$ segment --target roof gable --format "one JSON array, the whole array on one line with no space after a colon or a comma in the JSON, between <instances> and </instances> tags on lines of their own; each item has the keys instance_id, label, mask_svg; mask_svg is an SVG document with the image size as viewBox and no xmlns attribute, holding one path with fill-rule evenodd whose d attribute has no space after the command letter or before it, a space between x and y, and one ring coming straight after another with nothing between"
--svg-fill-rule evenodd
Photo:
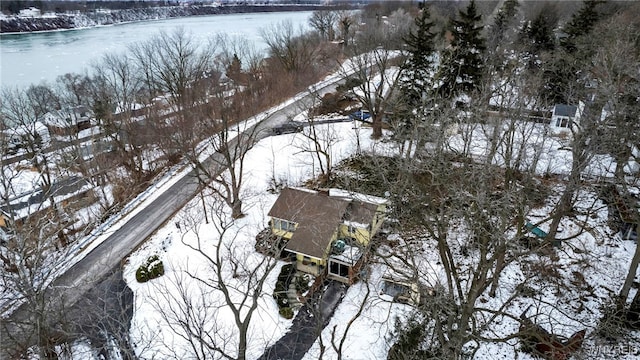
<instances>
[{"instance_id":1,"label":"roof gable","mask_svg":"<svg viewBox=\"0 0 640 360\"><path fill-rule=\"evenodd\" d=\"M300 253L318 258L322 258L340 224L350 202L342 199L336 199L315 191L293 188L284 188L269 212L268 216L295 222L299 225L287 244L286 249L293 252Z\"/></svg>"},{"instance_id":2,"label":"roof gable","mask_svg":"<svg viewBox=\"0 0 640 360\"><path fill-rule=\"evenodd\" d=\"M322 192L297 188L284 188L269 212L267 216L294 222L298 225L287 245L286 249L293 252L300 253L318 258L324 258L326 251L339 227L344 221L370 224L380 204L345 196L340 193Z\"/></svg>"}]
</instances>

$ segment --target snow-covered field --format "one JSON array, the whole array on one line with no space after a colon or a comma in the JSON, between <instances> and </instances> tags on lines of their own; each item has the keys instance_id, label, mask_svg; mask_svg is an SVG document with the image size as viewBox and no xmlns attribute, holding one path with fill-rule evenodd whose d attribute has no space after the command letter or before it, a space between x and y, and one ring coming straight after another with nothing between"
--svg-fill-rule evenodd
<instances>
[{"instance_id":1,"label":"snow-covered field","mask_svg":"<svg viewBox=\"0 0 640 360\"><path fill-rule=\"evenodd\" d=\"M518 296L504 311L516 317L531 305L527 314L553 333L568 336L586 327L587 335L583 348L584 358L608 358L604 353L615 354L622 359L634 359L638 356L625 350L637 348L639 343L630 338L626 349L616 345L596 343L592 334L602 316L602 306L617 292L625 277L635 244L618 240L607 226L607 208L590 189L580 192L576 210L590 214L576 219L587 222L590 230L581 234L562 247L555 262L559 269L557 276L543 277L526 269L543 269L550 260L545 256L533 254L509 265L502 274L497 295L493 298L485 294L480 299L484 308L498 309L513 295L516 287L527 277L534 277L526 284L536 293L536 297ZM226 343L232 355L237 331L220 292L207 290L186 275L186 270L205 279L213 279L214 273L204 257L188 246L199 239L204 254L213 254L219 239L219 229L211 224L203 224L201 199L196 199L153 237L143 248L131 256L125 268L125 279L135 294L135 311L131 334L139 356L146 358L176 354L180 358L189 358L189 341L178 336L179 331L162 318L160 310L172 309L185 300L184 293L192 294L193 306L205 308L208 329ZM223 238L222 244L240 252L242 258L253 264L262 256L253 251L255 235L267 226L267 213L277 196L266 191L276 182L296 187L319 173L319 162L309 151L309 140L298 133L265 138L250 151L245 161L245 210L247 216L234 222ZM347 324L357 312L362 301L367 302L364 311L353 323L346 336L342 355L348 359L384 359L394 340L392 336L395 317L410 316L411 306L391 303L379 295L384 267L373 265L368 280L351 286L328 326L323 331L322 338L326 347L323 359L337 358L329 345L333 330L341 338ZM279 317L277 307L271 295L281 263L267 277L249 332L248 358L256 358L287 331L292 321ZM392 142L370 140L370 129L356 127L351 122L317 126L319 135L336 139L331 151L334 164L354 153L358 142L364 152L390 155L396 151ZM544 148L529 155L538 155L536 169L539 174L563 174L570 169L571 153L561 139L545 136L543 126L537 124L532 139ZM473 357L479 359L530 359L530 355L520 352L518 340L514 338L505 342L483 343ZM151 254L158 254L165 265L165 276L140 285L135 279L135 271ZM500 338L515 334L520 324L512 318L503 316L497 318L483 335L489 338ZM419 254L431 265L438 262L436 248L425 241ZM567 218L561 225L562 237L578 233L579 225ZM546 217L552 210L553 201L548 205L530 211L533 219ZM486 151L486 143L479 132L473 136L479 139L472 154L481 157ZM320 353L320 346L317 340L304 359L317 359ZM454 135L449 143L455 149L462 135ZM230 269L226 267L225 279L233 279Z\"/></svg>"}]
</instances>

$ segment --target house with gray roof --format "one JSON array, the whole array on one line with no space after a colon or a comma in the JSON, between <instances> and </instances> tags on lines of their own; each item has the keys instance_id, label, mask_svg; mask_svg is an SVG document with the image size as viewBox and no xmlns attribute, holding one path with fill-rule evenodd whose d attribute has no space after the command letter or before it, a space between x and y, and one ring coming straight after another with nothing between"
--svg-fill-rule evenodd
<instances>
[{"instance_id":1,"label":"house with gray roof","mask_svg":"<svg viewBox=\"0 0 640 360\"><path fill-rule=\"evenodd\" d=\"M269 212L271 233L274 236L285 240L284 251L295 257L297 270L317 276L325 274L330 278L349 284L357 279L358 271L366 256L371 240L381 227L386 209L386 199L335 189L331 189L319 191L288 187L283 190Z\"/></svg>"}]
</instances>

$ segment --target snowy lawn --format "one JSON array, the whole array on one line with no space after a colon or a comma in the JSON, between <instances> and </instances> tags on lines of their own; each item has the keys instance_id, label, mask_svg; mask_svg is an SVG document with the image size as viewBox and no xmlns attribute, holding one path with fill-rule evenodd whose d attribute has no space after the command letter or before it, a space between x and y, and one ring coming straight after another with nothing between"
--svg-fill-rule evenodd
<instances>
[{"instance_id":1,"label":"snowy lawn","mask_svg":"<svg viewBox=\"0 0 640 360\"><path fill-rule=\"evenodd\" d=\"M221 292L214 288L216 273L206 256L214 256L219 243L226 263L232 257L250 268L263 260L263 256L254 251L255 236L267 226L267 213L278 196L267 191L276 181L294 187L319 174L319 160L310 151L310 141L304 133L267 137L254 146L245 157L244 212L248 215L232 223L220 241L221 229L214 224L218 220L212 212L207 213L212 223L205 224L202 199L196 198L161 229L139 250L130 257L124 271L125 280L135 293L135 311L130 334L140 358L168 357L189 358L188 354L198 351L192 347L194 339L177 326L175 321L187 303L193 311L192 316L202 323L207 334L216 338L212 342L224 345L224 350L235 354L237 331L232 314ZM249 331L248 358L257 358L286 332L292 322L279 316L277 306L272 294L282 263L278 263L268 274ZM354 153L358 134L361 148L365 151L372 151L376 148L390 150L370 140L368 129L354 129L354 123L349 122L316 126L317 135L326 141L334 164ZM153 254L158 254L164 265L165 275L142 284L135 280L135 270ZM243 274L237 275L230 266L224 265L222 276L225 282L239 290L232 293L234 302L241 302L244 287ZM205 201L209 203L214 200L209 196ZM199 247L203 252L196 251L192 247ZM207 285L195 278L206 280Z\"/></svg>"},{"instance_id":2,"label":"snowy lawn","mask_svg":"<svg viewBox=\"0 0 640 360\"><path fill-rule=\"evenodd\" d=\"M489 309L500 309L513 295L526 278L531 278L525 284L531 290L515 297L504 310L516 318L528 308L527 315L551 332L568 337L577 331L588 329L582 352L586 358L607 358L597 354L617 354L623 359L638 358L613 345L596 343L593 334L602 316L602 308L618 290L626 274L636 244L617 240L607 226L607 209L592 189L580 191L575 216L562 220L560 238L577 235L557 250L557 258L551 260L549 256L533 253L509 265L501 274L500 285L495 298L483 293L477 305ZM220 236L220 229L204 222L202 199L197 198L181 211L142 248L130 257L125 269L125 279L135 294L135 310L131 333L138 355L142 358L175 356L184 359L198 349L190 348L191 339L180 336L182 331L161 315L187 302L195 311L191 314L202 321L207 335L215 336L228 352L235 355L237 332L231 313L220 291L215 291L210 285L215 282L215 273L204 255L214 255ZM309 151L313 146L304 133L269 137L254 146L245 158L244 210L247 216L234 222L222 238L221 249L232 252L251 267L264 259L254 251L255 235L267 226L267 213L278 196L266 191L276 185L298 186L319 174L322 160ZM412 306L392 303L380 295L384 265L371 265L368 280L351 286L330 322L321 335L325 350L322 358L331 359L337 357L330 343L334 330L338 342L343 338L347 325L365 301L362 314L354 320L344 339L342 354L345 359L384 359L393 342L394 319L411 316ZM282 263L278 263L268 274L249 331L248 358L255 359L286 332L292 322L280 317L272 293ZM399 151L393 143L369 139L370 129L354 129L354 124L349 122L317 126L317 133L328 147L333 165L355 153L359 144L363 152L391 155ZM540 174L566 174L571 165L571 152L564 149L563 139L549 137L536 124L526 140L525 153L520 158L524 167L533 168ZM475 354L476 359L531 359L530 355L520 352L520 342L514 338L506 342L482 343ZM135 281L135 271L149 256L157 253L164 264L165 276L141 284ZM499 315L482 335L488 338L501 338L518 332L519 323L511 317ZM431 276L443 276L435 264L438 260L435 244L425 241L414 255L421 258ZM471 153L478 158L485 156L488 142L484 131L475 129L470 132L476 142ZM536 222L547 217L561 188L557 185L546 206L530 210L529 216ZM239 302L243 287L243 275L235 276L230 266L223 266L222 278L239 288L232 298ZM308 360L318 358L321 352L319 339L306 356ZM455 149L461 144L463 133L451 137L450 145ZM502 165L506 159L496 156L492 162ZM190 248L200 241L202 254ZM580 222L585 222L587 231L579 234ZM187 272L211 283L195 281ZM596 162L605 162L609 159L595 158ZM630 339L629 346L640 345ZM539 226L546 231L548 222ZM456 236L464 236L464 228Z\"/></svg>"}]
</instances>

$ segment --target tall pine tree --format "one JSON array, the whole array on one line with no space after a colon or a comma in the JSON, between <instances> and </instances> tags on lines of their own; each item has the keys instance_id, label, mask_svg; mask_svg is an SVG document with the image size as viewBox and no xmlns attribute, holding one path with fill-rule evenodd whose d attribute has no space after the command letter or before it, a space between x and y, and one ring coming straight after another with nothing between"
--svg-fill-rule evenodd
<instances>
[{"instance_id":1,"label":"tall pine tree","mask_svg":"<svg viewBox=\"0 0 640 360\"><path fill-rule=\"evenodd\" d=\"M520 33L520 41L524 47L524 51L528 53L528 55L535 57L544 52L552 51L555 46L555 36L553 32L555 24L550 19L544 7L533 20L525 24Z\"/></svg>"},{"instance_id":2,"label":"tall pine tree","mask_svg":"<svg viewBox=\"0 0 640 360\"><path fill-rule=\"evenodd\" d=\"M585 71L595 50L588 38L601 16L596 7L604 1L598 0L585 0L581 9L573 15L570 21L563 29L566 36L561 39L560 44L549 61L544 65L545 91L544 96L552 103L574 103L580 98L584 99L588 97L585 86L589 80L581 76Z\"/></svg>"},{"instance_id":3,"label":"tall pine tree","mask_svg":"<svg viewBox=\"0 0 640 360\"><path fill-rule=\"evenodd\" d=\"M481 34L483 27L481 23L481 15L477 13L476 2L472 0L465 10L460 11L457 19L451 19L451 33L453 38L449 47L444 53L438 74L439 86L439 94L444 97L454 97L462 93L470 94L479 88L484 70L484 64L483 53L486 48L484 39Z\"/></svg>"},{"instance_id":4,"label":"tall pine tree","mask_svg":"<svg viewBox=\"0 0 640 360\"><path fill-rule=\"evenodd\" d=\"M503 41L509 38L509 31L511 30L516 19L519 4L517 0L506 0L498 11L496 15L493 23L490 27L489 32L490 36L489 40L491 49L495 49L503 45Z\"/></svg>"},{"instance_id":5,"label":"tall pine tree","mask_svg":"<svg viewBox=\"0 0 640 360\"><path fill-rule=\"evenodd\" d=\"M566 35L561 41L561 45L569 52L574 52L576 49L576 42L581 36L588 35L593 29L601 16L599 12L595 8L606 1L601 0L585 0L580 10L572 16L572 18L569 23L565 26L564 31Z\"/></svg>"},{"instance_id":6,"label":"tall pine tree","mask_svg":"<svg viewBox=\"0 0 640 360\"><path fill-rule=\"evenodd\" d=\"M405 101L410 107L414 108L420 104L429 91L431 74L433 62L434 46L434 39L435 35L431 30L434 24L430 19L429 5L422 3L422 7L420 15L415 20L415 29L410 32L405 39L406 46L409 54L403 68L403 79L401 84L401 88Z\"/></svg>"}]
</instances>

